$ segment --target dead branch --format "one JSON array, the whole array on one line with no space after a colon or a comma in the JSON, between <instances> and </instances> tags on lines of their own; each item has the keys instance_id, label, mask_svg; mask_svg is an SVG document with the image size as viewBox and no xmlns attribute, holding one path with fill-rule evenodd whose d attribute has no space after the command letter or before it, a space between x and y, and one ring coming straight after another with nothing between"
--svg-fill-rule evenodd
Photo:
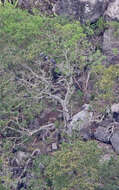
<instances>
[{"instance_id":1,"label":"dead branch","mask_svg":"<svg viewBox=\"0 0 119 190\"><path fill-rule=\"evenodd\" d=\"M30 137L34 135L35 135L41 131L45 129L49 129L47 128L51 127L55 125L52 123L42 126L38 129L31 131L27 129L24 128L16 129L12 127L7 126L1 131L6 131L4 130L8 129L12 130L18 133L21 133L22 135L26 135Z\"/></svg>"},{"instance_id":2,"label":"dead branch","mask_svg":"<svg viewBox=\"0 0 119 190\"><path fill-rule=\"evenodd\" d=\"M27 91L30 91L30 93L33 97L31 98L39 99L44 98L49 99L49 97L52 101L56 101L61 105L63 114L64 122L65 123L64 127L66 130L68 122L71 118L71 115L69 110L69 106L71 98L74 92L73 82L72 69L70 63L68 59L67 51L65 51L64 54L65 60L67 64L68 68L69 71L68 76L61 76L54 84L52 81L52 75L51 77L50 73L48 77L47 74L43 69L42 70L39 64L39 71L34 71L31 67L24 65L23 66L26 71L27 71L28 79L30 75L31 76L34 77L34 82L33 84L30 82L26 80L26 75L25 73L24 78L20 79L21 84L22 84L27 87ZM64 95L63 95L60 93L61 89L62 86L65 91ZM33 132L28 132L29 136L32 136L35 132L35 131ZM58 94L54 93L59 90Z\"/></svg>"}]
</instances>

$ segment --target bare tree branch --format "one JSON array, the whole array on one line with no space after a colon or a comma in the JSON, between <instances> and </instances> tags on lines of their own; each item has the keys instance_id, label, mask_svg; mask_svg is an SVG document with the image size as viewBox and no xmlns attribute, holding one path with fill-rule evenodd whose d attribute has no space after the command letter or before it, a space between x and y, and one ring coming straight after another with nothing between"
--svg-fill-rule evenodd
<instances>
[{"instance_id":1,"label":"bare tree branch","mask_svg":"<svg viewBox=\"0 0 119 190\"><path fill-rule=\"evenodd\" d=\"M4 132L7 128L8 129L12 130L18 133L21 133L23 135L31 136L35 135L41 131L45 129L47 129L55 125L52 123L42 126L39 128L35 130L30 131L30 130L24 128L16 129L12 127L6 126L3 130Z\"/></svg>"}]
</instances>

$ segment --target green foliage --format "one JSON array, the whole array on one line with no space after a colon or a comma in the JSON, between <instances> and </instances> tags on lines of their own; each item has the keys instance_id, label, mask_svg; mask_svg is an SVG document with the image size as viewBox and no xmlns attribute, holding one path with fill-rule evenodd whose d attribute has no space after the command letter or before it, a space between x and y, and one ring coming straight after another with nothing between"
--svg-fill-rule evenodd
<instances>
[{"instance_id":1,"label":"green foliage","mask_svg":"<svg viewBox=\"0 0 119 190\"><path fill-rule=\"evenodd\" d=\"M91 37L92 36L93 37L95 35L99 35L104 32L105 29L108 28L108 23L103 19L105 18L101 17L97 20L98 21L92 24L89 22L86 23L83 27L85 31L86 34Z\"/></svg>"},{"instance_id":2,"label":"green foliage","mask_svg":"<svg viewBox=\"0 0 119 190\"><path fill-rule=\"evenodd\" d=\"M22 115L25 115L24 119L30 118L37 113L41 111L44 105L43 102L33 101L32 96L37 94L28 93L25 86L20 85L18 79L25 73L22 65L26 64L37 70L37 66L36 68L34 63L40 61L40 53L43 53L51 58L55 59L57 65L55 70L57 73L61 73L66 77L70 76L71 74L75 76L73 67L75 67L80 70L80 72L84 77L83 70L86 66L90 71L92 68L90 79L92 76L93 81L97 81L96 85L95 85L98 90L98 95L103 99L109 99L113 97L114 93L113 88L115 85L116 80L118 76L118 71L116 67L112 67L108 68L104 65L102 66L102 62L105 58L102 56L100 51L95 52L92 48L92 44L87 41L86 35L93 34L94 29L102 31L106 24L101 17L94 26L87 23L87 29L82 27L78 21L69 21L68 19L61 17L57 17L51 18L35 15L37 16L31 16L25 11L11 7L6 5L6 7L0 7L0 33L1 37L0 42L0 69L2 70L2 74L0 76L0 110L2 115L7 114L9 119L12 117L18 117L19 113L18 109L21 107ZM97 90L93 89L93 95L96 94L97 99ZM112 24L118 29L118 24L113 22ZM82 97L82 94L78 91L79 96ZM81 89L84 94L86 90ZM117 53L117 50L114 50L115 54ZM86 75L83 80L86 81ZM27 98L23 97L27 95ZM87 32L86 30L91 30ZM117 73L116 75L113 73ZM14 111L10 110L14 109ZM5 122L1 121L3 123Z\"/></svg>"},{"instance_id":3,"label":"green foliage","mask_svg":"<svg viewBox=\"0 0 119 190\"><path fill-rule=\"evenodd\" d=\"M44 170L48 165L50 163L51 157L47 155L41 155L41 156L36 158L34 161L32 170L29 172L32 172L33 177L34 176L32 180L31 178L29 185L28 190L33 190L31 189L37 190L41 189L42 190L45 188L48 190L49 190L49 187L47 185L49 179L45 176L44 175Z\"/></svg>"},{"instance_id":4,"label":"green foliage","mask_svg":"<svg viewBox=\"0 0 119 190\"><path fill-rule=\"evenodd\" d=\"M116 21L111 21L113 22L109 22L109 26L110 26L113 32L114 37L118 40L119 38L119 23Z\"/></svg>"},{"instance_id":5,"label":"green foliage","mask_svg":"<svg viewBox=\"0 0 119 190\"><path fill-rule=\"evenodd\" d=\"M114 56L118 55L118 48L113 48L112 50L114 55L116 55Z\"/></svg>"},{"instance_id":6,"label":"green foliage","mask_svg":"<svg viewBox=\"0 0 119 190\"><path fill-rule=\"evenodd\" d=\"M38 188L38 187L42 190L45 188L49 190L80 190L78 189L85 190L118 190L119 186L119 158L115 158L117 159L112 158L108 161L103 161L105 162L100 161L103 154L97 146L98 145L94 142L86 142L76 141L76 140L70 144L66 143L62 144L59 151L55 152L52 156L44 155L42 155L34 160L34 165L32 169L32 173L34 177L31 182L29 186L29 190L31 190L33 186L35 190L39 189Z\"/></svg>"},{"instance_id":7,"label":"green foliage","mask_svg":"<svg viewBox=\"0 0 119 190\"><path fill-rule=\"evenodd\" d=\"M119 67L118 65L114 66L116 65L111 65L107 67L100 65L98 65L94 67L93 68L96 75L95 80L97 77L97 80L95 88L97 89L97 93L96 100L99 102L103 101L103 105L105 105L104 102L106 102L111 103L113 100L114 98L116 101L118 94L118 90L116 91L114 90L118 87L116 87L119 75Z\"/></svg>"},{"instance_id":8,"label":"green foliage","mask_svg":"<svg viewBox=\"0 0 119 190\"><path fill-rule=\"evenodd\" d=\"M3 38L5 44L5 40L7 44L7 45L11 46L13 44L12 48L16 49L16 47L18 51L16 56L23 60L32 61L38 56L40 52L44 52L47 55L49 55L53 57L59 63L63 62L63 68L65 74L68 71L69 67L67 62L71 62L75 60L82 54L83 50L83 49L88 48L88 43L85 39L86 35L84 34L83 29L78 21L72 21L72 22L67 19L60 17L56 18L52 18L37 16L32 16L28 14L28 13L24 11L24 12L18 9L14 9L8 6L9 7L0 7L0 23L1 25L0 30L0 34ZM81 50L82 47L82 52Z\"/></svg>"},{"instance_id":9,"label":"green foliage","mask_svg":"<svg viewBox=\"0 0 119 190\"><path fill-rule=\"evenodd\" d=\"M56 18L52 18L37 16L31 16L25 11L18 9L14 9L11 5L7 5L4 7L0 7L0 37L1 35L0 44L0 68L1 72L0 79L0 107L1 121L1 126L8 125L12 121L12 126L18 126L19 120L21 127L25 126L26 127L29 121L38 113L43 109L44 105L43 101L33 100L32 97L36 95L28 92L25 86L20 84L18 79L23 77L21 75L27 75L24 70L24 65L27 64L36 70L39 67L34 67L33 63L39 59L39 55L42 51L46 55L50 57L55 58L57 65L56 72L62 72L67 76L70 72L70 63L74 61L80 54L79 48L82 47L82 51L83 49L83 40L85 37L83 30L79 22L74 21L70 23L67 19L60 17ZM78 45L79 40L82 44ZM60 65L61 62L64 65ZM28 79L30 80L28 75Z\"/></svg>"},{"instance_id":10,"label":"green foliage","mask_svg":"<svg viewBox=\"0 0 119 190\"><path fill-rule=\"evenodd\" d=\"M0 6L0 33L1 37L0 42L0 71L1 69L0 78L0 109L1 119L0 123L2 128L10 123L12 119L12 126L18 126L19 120L21 127L26 127L31 119L41 111L47 107L43 100L39 101L33 98L37 96L37 94L31 90L28 93L26 86L20 84L18 79L25 75L28 81L30 78L30 74L24 70L24 65L27 65L33 68L34 72L40 73L39 66L34 63L40 61L40 52L52 58L56 61L55 73L61 73L67 78L71 75L75 76L78 69L82 76L84 85L83 89L78 89L77 93L80 99L84 96L85 98L85 87L86 73L83 72L85 67L89 69L91 73L89 81L92 77L96 87L98 90L98 95L95 88L92 93L98 100L103 100L107 99L110 101L114 94L113 88L118 77L118 70L115 66L107 68L101 64L105 57L101 55L101 51L92 51L92 45L88 41L84 32L85 28L82 27L78 21L69 21L68 19L61 17L57 17L51 18L35 15L37 16L31 16L25 11L19 9L15 9L11 6L5 6L5 8ZM102 29L104 24L103 18L99 18L101 19L96 23L96 27ZM74 68L77 70L74 72ZM91 30L93 29L89 26Z\"/></svg>"},{"instance_id":11,"label":"green foliage","mask_svg":"<svg viewBox=\"0 0 119 190\"><path fill-rule=\"evenodd\" d=\"M105 58L100 51L92 50L92 44L88 42L87 37L94 34L95 30L99 33L104 30L105 24L102 18L93 26L82 27L78 21L70 21L66 18L60 17L51 18L38 16L31 16L26 12L6 5L6 7L0 7L0 90L0 133L4 134L5 137L22 137L17 132L4 129L8 126L14 129L18 129L27 128L30 122L35 116L39 115L41 111L50 107L46 99L39 99L37 98L44 86L39 85L38 89L31 86L29 92L27 89L27 84L20 84L19 79L23 80L22 76L35 87L35 80L28 70L23 68L28 65L39 77L41 73L40 68L41 57L40 56L41 53L49 57L47 63L43 62L43 66L49 67L51 58L56 61L56 66L55 71L57 74L62 73L62 76L68 80L71 75L84 86L84 87L76 92L80 100L86 95L84 93L88 94L88 88L85 83L87 82L93 86L91 91L94 103L107 101L110 102L118 97L115 91L119 75L119 66L106 66L101 64ZM117 180L118 172L116 169L115 163L104 165L105 170L103 173L103 167L101 168L100 173L98 173L99 169L100 152L94 142L89 142L85 143L76 141L70 144L65 144L61 146L60 150L55 153L51 156L45 155L41 156L34 161L34 166L30 172L32 172L34 176L29 185L29 190L33 189L36 190L42 189L53 190L94 190L99 186L100 180L100 176L103 176L101 183L105 184L105 189L111 190L117 187L118 183L114 178L115 183L108 181L107 176L109 175L111 180L113 174ZM11 151L13 145L16 141L11 141L6 138L3 142L3 149L6 155L2 157L0 163L0 169ZM29 138L24 135L22 140L31 142ZM46 170L42 170L39 165L41 162L44 166ZM55 123L56 127L60 127L57 121ZM108 173L108 167L113 166L109 169L112 173ZM51 109L53 109L53 105L50 101ZM10 175L8 175L8 181L11 180ZM80 71L78 76L77 71ZM110 184L107 186L107 182ZM2 184L0 187L2 190ZM85 28L87 31L84 32Z\"/></svg>"},{"instance_id":12,"label":"green foliage","mask_svg":"<svg viewBox=\"0 0 119 190\"><path fill-rule=\"evenodd\" d=\"M6 190L6 189L0 182L0 190Z\"/></svg>"},{"instance_id":13,"label":"green foliage","mask_svg":"<svg viewBox=\"0 0 119 190\"><path fill-rule=\"evenodd\" d=\"M54 153L53 156L43 155L42 155L34 161L34 166L32 171L34 175L34 178L29 187L29 190L33 188L34 186L34 190L37 190L37 186L38 187L42 190L43 188L55 190L75 190L82 189L80 190L86 189L93 190L97 186L98 178L97 172L98 170L99 164L98 166L101 153L98 149L96 143L92 142L88 142L86 143L79 141L75 142L71 142L73 143L69 144L66 143L61 146L61 150ZM39 169L43 167L44 165L44 169Z\"/></svg>"},{"instance_id":14,"label":"green foliage","mask_svg":"<svg viewBox=\"0 0 119 190\"><path fill-rule=\"evenodd\" d=\"M29 15L28 13L19 9L14 9L10 6L6 7L8 8L0 7L0 12L1 16L0 17L1 24L0 31L0 35L5 37L5 38L10 44L12 41L16 44L20 46L22 44L26 45L27 44L33 41L36 35L41 35L39 34L43 32L40 32L40 31L43 25L43 19L40 17L34 16L34 17ZM25 41L26 44L24 44Z\"/></svg>"},{"instance_id":15,"label":"green foliage","mask_svg":"<svg viewBox=\"0 0 119 190\"><path fill-rule=\"evenodd\" d=\"M96 23L97 24L93 24L92 26L94 29L97 35L103 32L104 32L104 30L108 27L108 23L105 21L103 17L100 17Z\"/></svg>"},{"instance_id":16,"label":"green foliage","mask_svg":"<svg viewBox=\"0 0 119 190\"><path fill-rule=\"evenodd\" d=\"M78 96L82 97L83 96L83 92L80 90L77 91Z\"/></svg>"},{"instance_id":17,"label":"green foliage","mask_svg":"<svg viewBox=\"0 0 119 190\"><path fill-rule=\"evenodd\" d=\"M103 164L102 165L99 170L99 175L101 176L100 178L100 182L104 185L101 187L99 187L95 190L118 190L119 188L119 159L116 159L112 158L108 161L107 161Z\"/></svg>"},{"instance_id":18,"label":"green foliage","mask_svg":"<svg viewBox=\"0 0 119 190\"><path fill-rule=\"evenodd\" d=\"M98 180L97 172L98 168L98 163L100 156L100 152L97 148L96 144L94 142L90 142L86 143L79 141L76 142L72 144L66 144L62 145L61 150L55 153L51 161L46 169L46 176L49 176L49 180L51 181L52 187L53 190L68 190L72 189L76 190L81 189L81 190L86 189L93 190Z\"/></svg>"}]
</instances>

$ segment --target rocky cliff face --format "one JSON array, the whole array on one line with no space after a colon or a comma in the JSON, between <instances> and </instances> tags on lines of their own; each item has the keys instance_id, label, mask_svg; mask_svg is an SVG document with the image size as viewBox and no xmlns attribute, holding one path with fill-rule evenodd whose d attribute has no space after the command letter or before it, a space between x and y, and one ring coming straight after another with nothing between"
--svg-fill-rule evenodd
<instances>
[{"instance_id":1,"label":"rocky cliff face","mask_svg":"<svg viewBox=\"0 0 119 190\"><path fill-rule=\"evenodd\" d=\"M18 2L19 6L23 7L29 9L27 8L35 7L39 9L43 12L47 11L51 13L51 12L57 15L63 15L72 17L81 21L82 22L90 21L92 23L96 22L99 18L100 16L104 16L106 20L114 20L119 21L119 1L117 0L43 0L45 1L39 0L29 0L31 1L25 0L19 0Z\"/></svg>"},{"instance_id":2,"label":"rocky cliff face","mask_svg":"<svg viewBox=\"0 0 119 190\"><path fill-rule=\"evenodd\" d=\"M59 2L58 0L54 6L54 12L57 14L69 15L72 16L77 19L84 23L84 22L89 21L92 23L94 23L99 17L103 15L108 6L109 2L109 0L60 0Z\"/></svg>"},{"instance_id":3,"label":"rocky cliff face","mask_svg":"<svg viewBox=\"0 0 119 190\"><path fill-rule=\"evenodd\" d=\"M24 8L34 7L39 8L42 12L45 11L51 12L55 14L60 15L70 16L81 21L82 22L90 21L91 22L95 22L100 16L104 16L105 14L106 19L115 20L119 20L119 1L117 0L43 0L45 1L39 0L29 0L31 1L25 0L19 0L18 2L19 6L23 7Z\"/></svg>"},{"instance_id":4,"label":"rocky cliff face","mask_svg":"<svg viewBox=\"0 0 119 190\"><path fill-rule=\"evenodd\" d=\"M115 23L116 24L111 24L109 28L104 32L103 39L103 44L102 48L104 53L107 57L108 62L112 64L118 64L119 62L119 34L117 24ZM119 20L119 1L117 0L112 0L114 1L110 2L108 6L106 11L104 12L104 16L106 21L116 21L118 24Z\"/></svg>"},{"instance_id":5,"label":"rocky cliff face","mask_svg":"<svg viewBox=\"0 0 119 190\"><path fill-rule=\"evenodd\" d=\"M119 1L117 0L58 0L54 2L56 3L52 3L53 7L52 9L56 14L61 15L63 14L64 15L72 16L77 19L81 21L82 22L90 21L91 22L95 22L100 16L104 16L106 20L115 20L119 21Z\"/></svg>"}]
</instances>

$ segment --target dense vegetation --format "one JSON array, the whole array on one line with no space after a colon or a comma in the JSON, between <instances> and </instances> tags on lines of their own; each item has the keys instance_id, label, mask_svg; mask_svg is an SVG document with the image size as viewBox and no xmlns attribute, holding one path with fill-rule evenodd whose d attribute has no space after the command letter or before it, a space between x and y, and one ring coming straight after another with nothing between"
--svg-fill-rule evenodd
<instances>
[{"instance_id":1,"label":"dense vegetation","mask_svg":"<svg viewBox=\"0 0 119 190\"><path fill-rule=\"evenodd\" d=\"M0 6L0 138L1 142L0 165L0 173L1 185L0 190L9 189L14 189L18 186L19 176L13 181L12 175L10 169L10 160L13 156L13 149L18 150L24 147L32 154L33 149L32 145L35 138L35 132L31 135L29 125L32 120L40 115L44 110L49 109L54 112L60 108L62 110L57 101L53 99L58 92L63 100L66 98L66 90L72 92L67 107L70 114L77 112L77 108L85 103L91 103L96 111L104 111L105 107L105 102L110 104L113 100L118 98L118 91L113 90L116 88L119 74L119 66L109 65L99 49L98 45L94 45L93 41L96 35L101 33L107 25L102 18L93 26L89 24L83 26L77 21L73 21L69 19L60 17L48 17L36 15L33 16L22 10L16 9L9 5L5 7ZM52 154L33 157L33 163L29 166L28 173L32 173L27 184L27 189L42 190L106 190L119 189L119 179L118 160L111 159L109 162L101 163L100 159L103 153L99 149L94 141L85 143L78 140L63 138L67 141L60 146L60 150ZM61 120L56 118L54 121L56 128L65 128L65 117ZM28 180L24 177L22 181ZM97 108L101 105L101 110Z\"/></svg>"}]
</instances>

